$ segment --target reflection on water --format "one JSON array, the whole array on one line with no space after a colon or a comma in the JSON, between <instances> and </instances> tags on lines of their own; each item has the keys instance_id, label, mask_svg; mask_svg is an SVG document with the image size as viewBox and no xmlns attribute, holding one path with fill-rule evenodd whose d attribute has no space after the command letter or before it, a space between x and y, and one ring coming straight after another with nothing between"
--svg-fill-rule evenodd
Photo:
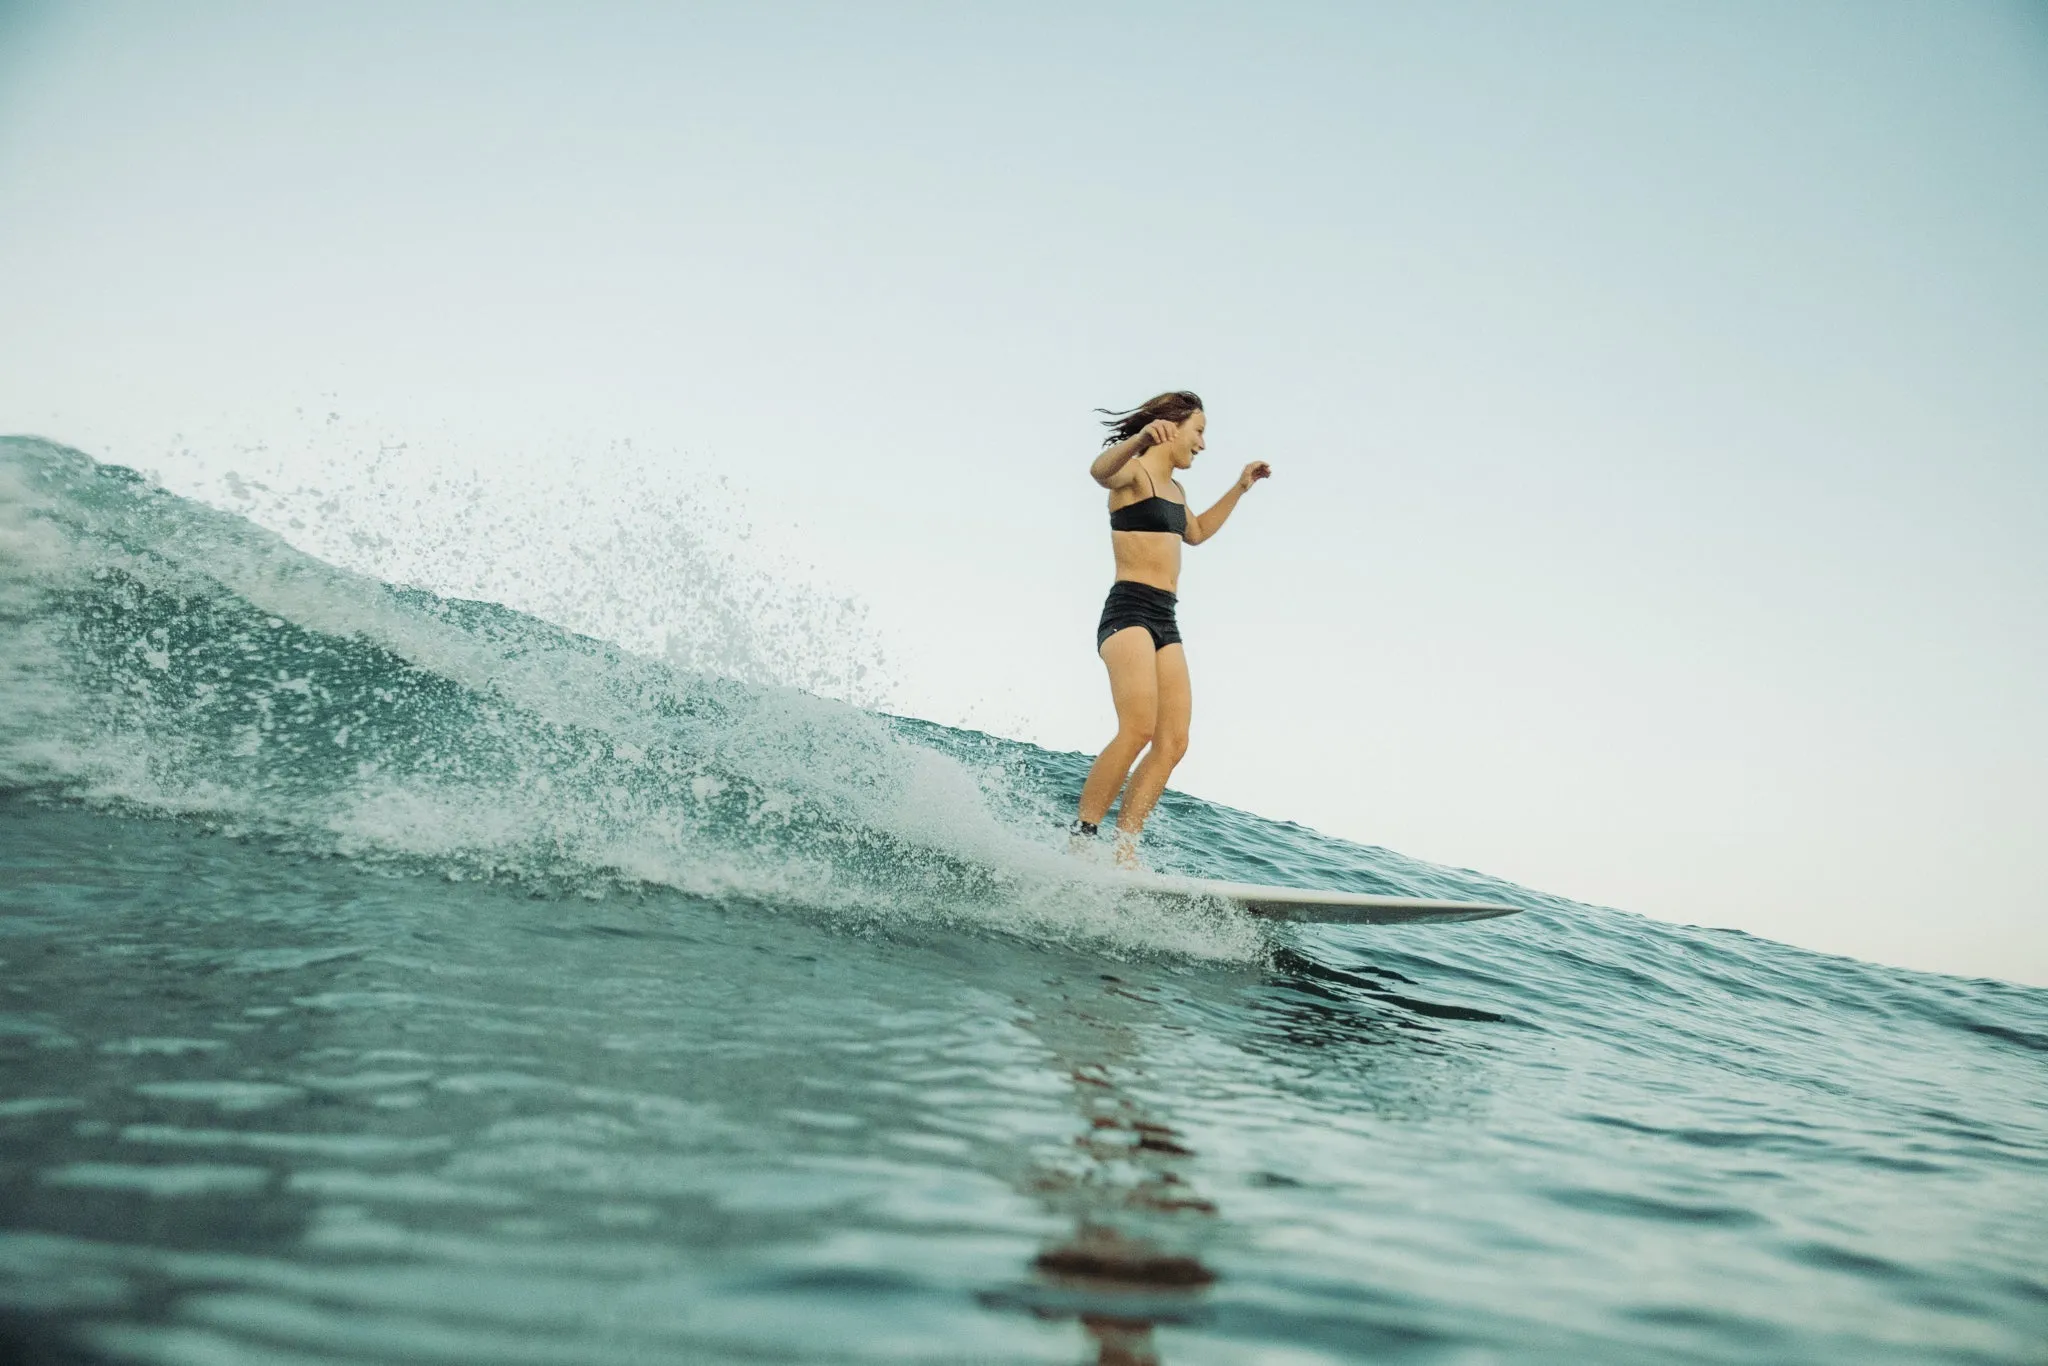
<instances>
[{"instance_id":1,"label":"reflection on water","mask_svg":"<svg viewBox=\"0 0 2048 1366\"><path fill-rule=\"evenodd\" d=\"M1040 1012L1019 1021L1042 1041L1071 1088L1071 1099L1081 1124L1064 1162L1040 1162L1029 1171L1025 1186L1044 1205L1072 1221L1072 1230L1033 1257L1029 1282L983 1302L1014 1307L1044 1319L1077 1319L1102 1366L1157 1366L1156 1324L1193 1322L1201 1316L1204 1291L1218 1279L1198 1253L1204 1234L1218 1212L1216 1204L1195 1189L1186 1173L1196 1155L1185 1136L1139 1094L1147 1070L1137 1027L1150 1002L1107 974L1094 983L1058 984L1042 998Z\"/></svg>"}]
</instances>

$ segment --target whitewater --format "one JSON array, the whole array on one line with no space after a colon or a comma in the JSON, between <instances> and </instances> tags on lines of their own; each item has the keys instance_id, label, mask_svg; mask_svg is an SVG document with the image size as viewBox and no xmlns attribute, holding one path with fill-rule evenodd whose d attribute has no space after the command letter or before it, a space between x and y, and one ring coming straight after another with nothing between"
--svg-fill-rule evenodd
<instances>
[{"instance_id":1,"label":"whitewater","mask_svg":"<svg viewBox=\"0 0 2048 1366\"><path fill-rule=\"evenodd\" d=\"M1169 792L1147 839L1162 870L1228 880L1509 902L1524 913L1479 924L1390 928L1263 926L1221 908L1150 905L1066 853L1063 829L1088 758L884 713L752 676L715 655L663 656L494 604L402 586L320 560L251 521L44 440L0 440L0 1361L166 1363L1076 1362L2042 1363L2048 1343L2048 990L1894 969L1583 904Z\"/></svg>"}]
</instances>

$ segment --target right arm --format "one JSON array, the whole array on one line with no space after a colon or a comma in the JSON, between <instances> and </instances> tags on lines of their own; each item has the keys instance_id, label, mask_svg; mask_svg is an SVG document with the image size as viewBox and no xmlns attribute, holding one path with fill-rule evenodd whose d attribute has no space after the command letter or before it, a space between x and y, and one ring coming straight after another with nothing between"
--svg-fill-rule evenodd
<instances>
[{"instance_id":1,"label":"right arm","mask_svg":"<svg viewBox=\"0 0 2048 1366\"><path fill-rule=\"evenodd\" d=\"M1103 450L1091 463L1090 475L1099 485L1112 489L1131 480L1129 462L1152 446L1172 438L1177 425L1162 419L1149 424L1138 433Z\"/></svg>"}]
</instances>

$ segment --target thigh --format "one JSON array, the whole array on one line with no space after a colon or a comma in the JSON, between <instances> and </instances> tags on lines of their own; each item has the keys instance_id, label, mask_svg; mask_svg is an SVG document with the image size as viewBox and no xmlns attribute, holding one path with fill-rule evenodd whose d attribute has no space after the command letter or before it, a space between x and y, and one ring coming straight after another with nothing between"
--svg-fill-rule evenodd
<instances>
[{"instance_id":1,"label":"thigh","mask_svg":"<svg viewBox=\"0 0 2048 1366\"><path fill-rule=\"evenodd\" d=\"M1141 625L1118 630L1103 642L1099 652L1108 670L1113 700L1120 725L1151 733L1157 717L1158 682L1154 648L1149 632Z\"/></svg>"},{"instance_id":2,"label":"thigh","mask_svg":"<svg viewBox=\"0 0 2048 1366\"><path fill-rule=\"evenodd\" d=\"M1190 678L1183 644L1175 643L1158 650L1155 657L1156 697L1156 725L1158 736L1185 742L1191 719L1192 702Z\"/></svg>"}]
</instances>

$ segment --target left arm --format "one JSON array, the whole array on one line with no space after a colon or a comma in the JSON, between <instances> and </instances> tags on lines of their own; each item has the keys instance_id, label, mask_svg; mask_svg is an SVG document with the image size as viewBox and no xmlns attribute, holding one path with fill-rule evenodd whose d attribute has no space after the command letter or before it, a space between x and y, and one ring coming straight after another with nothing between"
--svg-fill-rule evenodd
<instances>
[{"instance_id":1,"label":"left arm","mask_svg":"<svg viewBox=\"0 0 2048 1366\"><path fill-rule=\"evenodd\" d=\"M1190 545L1199 544L1213 536L1221 529L1240 499L1257 481L1270 477L1272 471L1266 461L1256 461L1246 465L1238 480L1221 498L1206 511L1196 516L1190 515L1184 539Z\"/></svg>"}]
</instances>

